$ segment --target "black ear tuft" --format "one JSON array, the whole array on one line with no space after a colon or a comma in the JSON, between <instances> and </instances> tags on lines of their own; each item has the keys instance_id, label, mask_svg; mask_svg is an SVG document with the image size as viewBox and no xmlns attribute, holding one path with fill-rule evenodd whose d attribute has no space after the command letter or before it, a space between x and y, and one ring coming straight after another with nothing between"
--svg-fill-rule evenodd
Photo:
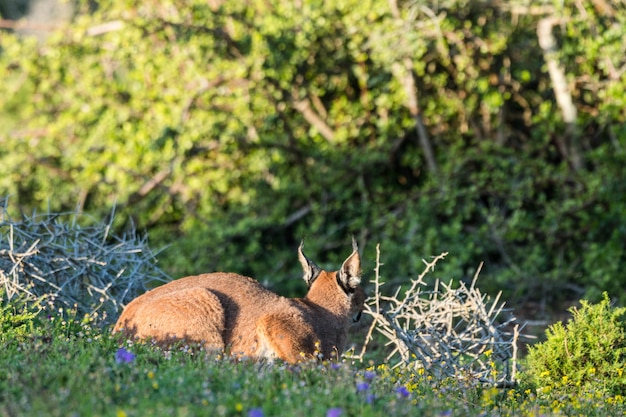
<instances>
[{"instance_id":1,"label":"black ear tuft","mask_svg":"<svg viewBox=\"0 0 626 417\"><path fill-rule=\"evenodd\" d=\"M309 287L310 287L315 280L321 272L323 270L305 256L302 250L303 248L304 242L302 241L298 249L298 257L304 271L303 278Z\"/></svg>"},{"instance_id":2,"label":"black ear tuft","mask_svg":"<svg viewBox=\"0 0 626 417\"><path fill-rule=\"evenodd\" d=\"M353 252L358 252L358 247L357 242L353 234L352 238L352 242Z\"/></svg>"},{"instance_id":3,"label":"black ear tuft","mask_svg":"<svg viewBox=\"0 0 626 417\"><path fill-rule=\"evenodd\" d=\"M338 277L342 286L346 289L352 291L361 283L361 273L360 256L358 250L358 246L354 237L352 239L353 251L351 255L345 260L341 268L338 272Z\"/></svg>"}]
</instances>

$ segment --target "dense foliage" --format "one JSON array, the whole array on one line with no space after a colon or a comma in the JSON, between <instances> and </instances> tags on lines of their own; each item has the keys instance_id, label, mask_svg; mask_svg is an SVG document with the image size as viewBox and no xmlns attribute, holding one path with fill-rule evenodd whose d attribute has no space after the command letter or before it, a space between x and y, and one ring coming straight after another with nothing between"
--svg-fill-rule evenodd
<instances>
[{"instance_id":1,"label":"dense foliage","mask_svg":"<svg viewBox=\"0 0 626 417\"><path fill-rule=\"evenodd\" d=\"M42 43L2 33L0 47L0 195L10 195L11 211L82 209L103 219L115 204L120 215L151 233L152 246L172 245L161 257L163 267L174 276L209 270L236 270L278 284L276 276L298 276L295 247L303 236L315 258L334 263L349 253L349 236L354 233L365 248L365 259L373 259L374 242L381 242L386 256L385 272L390 278L414 275L423 258L446 250L451 254L441 274L470 277L479 261L486 260L482 283L505 289L507 298L543 299L618 292L626 260L623 243L626 239L626 180L624 170L626 139L625 67L626 8L623 2L564 1L521 3L449 0L430 5L421 1L311 1L101 0L93 10L81 2L75 20ZM546 61L553 60L566 76L567 91L577 110L574 124L565 120ZM537 27L543 18L558 16L551 29L557 46L547 53L538 44Z\"/></svg>"},{"instance_id":2,"label":"dense foliage","mask_svg":"<svg viewBox=\"0 0 626 417\"><path fill-rule=\"evenodd\" d=\"M616 308L611 306L608 296L604 293L604 299L596 305L583 300L580 309L571 308L573 316L565 327L560 321L551 326L546 332L547 340L531 347L528 357L528 380L536 386L546 389L558 388L579 393L602 380L602 385L596 387L614 395L626 395L626 375L624 371L626 356L626 323L624 319L626 308Z\"/></svg>"},{"instance_id":3,"label":"dense foliage","mask_svg":"<svg viewBox=\"0 0 626 417\"><path fill-rule=\"evenodd\" d=\"M28 299L22 294L14 298L9 302L4 290L0 290L0 343L17 342L25 340L31 337L36 331L35 323L41 309L38 302Z\"/></svg>"}]
</instances>

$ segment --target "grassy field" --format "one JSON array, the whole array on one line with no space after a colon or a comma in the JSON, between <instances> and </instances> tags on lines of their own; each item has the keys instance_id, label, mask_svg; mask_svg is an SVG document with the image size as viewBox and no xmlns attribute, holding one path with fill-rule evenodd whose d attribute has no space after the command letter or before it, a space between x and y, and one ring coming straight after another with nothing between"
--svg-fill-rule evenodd
<instances>
[{"instance_id":1,"label":"grassy field","mask_svg":"<svg viewBox=\"0 0 626 417\"><path fill-rule=\"evenodd\" d=\"M572 395L558 387L527 388L522 385L504 389L484 386L475 381L459 379L437 380L422 372L395 370L383 363L363 363L346 360L339 363L311 363L292 367L281 363L265 364L223 358L184 346L165 352L146 345L121 343L111 336L108 329L94 326L90 317L76 318L66 312L43 310L29 313L5 305L0 315L0 416L231 416L395 416L399 415L440 416L528 416L551 415L611 416L626 414L623 397L603 395L600 380L597 388L585 391L584 395Z\"/></svg>"}]
</instances>

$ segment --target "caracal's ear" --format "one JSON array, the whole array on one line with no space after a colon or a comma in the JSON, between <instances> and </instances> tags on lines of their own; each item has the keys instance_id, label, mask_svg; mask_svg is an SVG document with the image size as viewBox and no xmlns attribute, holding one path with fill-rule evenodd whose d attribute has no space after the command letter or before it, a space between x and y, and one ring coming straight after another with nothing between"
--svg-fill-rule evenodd
<instances>
[{"instance_id":1,"label":"caracal's ear","mask_svg":"<svg viewBox=\"0 0 626 417\"><path fill-rule=\"evenodd\" d=\"M361 283L361 274L360 255L359 255L357 243L354 237L352 239L353 251L351 255L345 260L341 268L338 272L338 278L341 285L349 292L354 292L355 288Z\"/></svg>"},{"instance_id":2,"label":"caracal's ear","mask_svg":"<svg viewBox=\"0 0 626 417\"><path fill-rule=\"evenodd\" d=\"M303 249L304 241L302 241L298 249L298 257L301 264L303 268L303 278L309 287L310 287L315 280L323 270L305 256L302 250Z\"/></svg>"}]
</instances>

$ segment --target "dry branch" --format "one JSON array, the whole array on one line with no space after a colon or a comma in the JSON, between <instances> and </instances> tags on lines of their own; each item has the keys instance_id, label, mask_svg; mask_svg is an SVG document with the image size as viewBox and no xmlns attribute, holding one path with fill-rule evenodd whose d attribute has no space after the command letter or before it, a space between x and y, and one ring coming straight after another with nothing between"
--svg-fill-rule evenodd
<instances>
[{"instance_id":1,"label":"dry branch","mask_svg":"<svg viewBox=\"0 0 626 417\"><path fill-rule=\"evenodd\" d=\"M438 166L435 159L432 143L430 139L422 117L422 112L419 105L418 94L418 90L413 69L413 62L409 56L405 56L402 60L402 63L396 63L392 68L393 72L403 87L407 98L406 105L414 121L416 133L418 138L419 144L424 154L428 169L431 173L436 175L438 172ZM398 5L396 0L389 0L390 9L395 19L402 25L406 25L400 13Z\"/></svg>"},{"instance_id":2,"label":"dry branch","mask_svg":"<svg viewBox=\"0 0 626 417\"><path fill-rule=\"evenodd\" d=\"M575 170L580 170L582 167L582 158L578 143L579 139L576 127L577 117L577 110L574 104L572 96L568 86L564 68L559 64L557 53L558 53L557 44L552 32L553 27L562 22L561 18L555 17L547 17L540 20L537 27L537 32L538 42L542 50L547 65L548 71L553 87L557 103L563 114L563 119L566 124L567 130L567 135L561 151L570 162Z\"/></svg>"},{"instance_id":3,"label":"dry branch","mask_svg":"<svg viewBox=\"0 0 626 417\"><path fill-rule=\"evenodd\" d=\"M293 107L299 112L301 113L305 120L319 132L328 142L332 142L334 138L335 134L331 127L325 122L319 114L315 112L313 108L312 108L308 99L298 100L294 98L292 102Z\"/></svg>"},{"instance_id":4,"label":"dry branch","mask_svg":"<svg viewBox=\"0 0 626 417\"><path fill-rule=\"evenodd\" d=\"M515 318L511 316L503 321L498 320L504 311L504 303L500 303L500 293L493 300L481 293L475 285L480 271L479 267L470 286L462 282L455 285L437 280L430 286L423 280L448 253L443 253L429 262L424 261L426 267L417 279L412 279L409 288L404 291L398 290L392 297L381 293L382 283L379 272L379 246L377 254L373 294L366 305L365 313L374 317L360 356L364 355L374 329L388 339L387 345L392 347L388 358L400 366L422 369L437 377L472 378L484 383L499 385L508 385L514 383L519 333L519 327L515 324L513 331L509 331Z\"/></svg>"},{"instance_id":5,"label":"dry branch","mask_svg":"<svg viewBox=\"0 0 626 417\"><path fill-rule=\"evenodd\" d=\"M87 220L86 216L75 213L58 214L50 213L33 215L20 221L12 220L2 206L0 210L0 294L9 299L19 295L31 299L47 298L68 308L76 308L80 314L97 312L100 320L114 319L123 305L145 290L147 283L168 281L166 274L156 267L154 255L148 247L145 238L137 236L134 230L122 237L111 234L111 224L99 224L83 227L79 226L79 220Z\"/></svg>"}]
</instances>

